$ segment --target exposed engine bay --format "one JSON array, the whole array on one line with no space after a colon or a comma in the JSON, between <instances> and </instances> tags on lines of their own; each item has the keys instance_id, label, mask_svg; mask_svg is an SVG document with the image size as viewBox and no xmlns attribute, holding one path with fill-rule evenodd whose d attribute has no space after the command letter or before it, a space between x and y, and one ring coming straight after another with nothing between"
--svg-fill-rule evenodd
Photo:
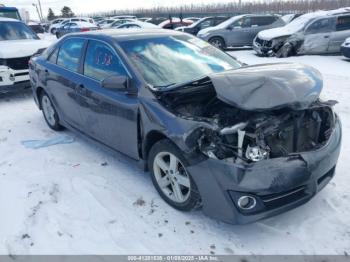
<instances>
[{"instance_id":1,"label":"exposed engine bay","mask_svg":"<svg viewBox=\"0 0 350 262\"><path fill-rule=\"evenodd\" d=\"M336 101L322 102L318 99L307 108L298 110L286 107L271 110L255 111L244 110L220 100L210 79L207 78L176 89L159 93L158 98L168 109L181 118L202 122L208 124L196 131L197 149L209 157L223 160L232 161L257 162L265 159L283 157L294 153L310 151L322 147L328 140L333 130L335 118L332 108Z\"/></svg>"}]
</instances>

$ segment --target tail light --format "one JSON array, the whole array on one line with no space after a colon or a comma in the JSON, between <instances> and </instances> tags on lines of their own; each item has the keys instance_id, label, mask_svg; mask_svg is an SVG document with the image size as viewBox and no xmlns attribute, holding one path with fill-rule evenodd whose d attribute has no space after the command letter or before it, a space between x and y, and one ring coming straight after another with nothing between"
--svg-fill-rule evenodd
<instances>
[{"instance_id":1,"label":"tail light","mask_svg":"<svg viewBox=\"0 0 350 262\"><path fill-rule=\"evenodd\" d=\"M90 28L81 28L80 30L81 32L85 32L90 31Z\"/></svg>"}]
</instances>

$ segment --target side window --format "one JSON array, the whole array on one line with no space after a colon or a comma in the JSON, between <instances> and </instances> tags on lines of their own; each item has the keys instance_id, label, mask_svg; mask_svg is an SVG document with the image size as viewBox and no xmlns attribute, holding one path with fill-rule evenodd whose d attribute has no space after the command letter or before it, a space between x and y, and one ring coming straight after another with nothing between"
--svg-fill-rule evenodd
<instances>
[{"instance_id":1,"label":"side window","mask_svg":"<svg viewBox=\"0 0 350 262\"><path fill-rule=\"evenodd\" d=\"M67 69L72 71L77 72L79 68L79 61L84 44L84 40L82 39L72 38L67 40L62 44L58 54L57 65L61 66Z\"/></svg>"},{"instance_id":2,"label":"side window","mask_svg":"<svg viewBox=\"0 0 350 262\"><path fill-rule=\"evenodd\" d=\"M255 26L266 26L271 24L275 22L276 21L276 17L271 16L267 16L265 17L253 17L252 20L252 25Z\"/></svg>"},{"instance_id":3,"label":"side window","mask_svg":"<svg viewBox=\"0 0 350 262\"><path fill-rule=\"evenodd\" d=\"M307 28L306 33L309 34L324 33L331 32L333 29L334 24L334 20L331 18L322 18L324 19L320 19L314 22Z\"/></svg>"},{"instance_id":4,"label":"side window","mask_svg":"<svg viewBox=\"0 0 350 262\"><path fill-rule=\"evenodd\" d=\"M105 44L97 41L89 41L84 64L84 75L85 75L94 79L101 81L107 77L115 74L122 75L127 75L127 74L121 62L112 49Z\"/></svg>"},{"instance_id":5,"label":"side window","mask_svg":"<svg viewBox=\"0 0 350 262\"><path fill-rule=\"evenodd\" d=\"M58 53L59 49L57 46L55 49L50 55L48 59L49 62L55 64L56 64L57 60Z\"/></svg>"},{"instance_id":6,"label":"side window","mask_svg":"<svg viewBox=\"0 0 350 262\"><path fill-rule=\"evenodd\" d=\"M219 17L221 18L217 18L215 21L214 25L217 25L227 20L227 18L223 18Z\"/></svg>"},{"instance_id":7,"label":"side window","mask_svg":"<svg viewBox=\"0 0 350 262\"><path fill-rule=\"evenodd\" d=\"M336 26L336 30L339 31L350 30L350 16L341 16L343 17L338 17Z\"/></svg>"},{"instance_id":8,"label":"side window","mask_svg":"<svg viewBox=\"0 0 350 262\"><path fill-rule=\"evenodd\" d=\"M252 26L252 18L250 17L246 17L243 19L242 26L243 28L247 28Z\"/></svg>"},{"instance_id":9,"label":"side window","mask_svg":"<svg viewBox=\"0 0 350 262\"><path fill-rule=\"evenodd\" d=\"M244 19L245 18L240 18L242 19L237 20L230 25L234 28L235 27L242 27Z\"/></svg>"},{"instance_id":10,"label":"side window","mask_svg":"<svg viewBox=\"0 0 350 262\"><path fill-rule=\"evenodd\" d=\"M199 28L202 29L210 27L213 25L213 19L208 19L206 20L201 23L200 22Z\"/></svg>"}]
</instances>

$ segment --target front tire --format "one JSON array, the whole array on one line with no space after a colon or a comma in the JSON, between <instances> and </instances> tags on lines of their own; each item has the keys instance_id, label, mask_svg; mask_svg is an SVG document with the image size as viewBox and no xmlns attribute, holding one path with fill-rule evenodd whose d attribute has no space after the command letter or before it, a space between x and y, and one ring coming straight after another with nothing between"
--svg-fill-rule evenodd
<instances>
[{"instance_id":1,"label":"front tire","mask_svg":"<svg viewBox=\"0 0 350 262\"><path fill-rule=\"evenodd\" d=\"M292 55L293 49L293 45L287 42L288 43L286 43L277 51L276 56L276 57L281 58L286 58Z\"/></svg>"},{"instance_id":2,"label":"front tire","mask_svg":"<svg viewBox=\"0 0 350 262\"><path fill-rule=\"evenodd\" d=\"M148 159L148 163L153 183L156 189L165 202L176 209L183 211L189 211L200 207L201 199L196 185L191 176L186 168L188 164L182 153L173 143L166 139L163 139L155 144L150 151Z\"/></svg>"},{"instance_id":3,"label":"front tire","mask_svg":"<svg viewBox=\"0 0 350 262\"><path fill-rule=\"evenodd\" d=\"M57 112L51 100L48 95L47 95L44 91L40 97L40 102L45 121L50 128L56 131L62 130L64 128L59 124L59 120Z\"/></svg>"},{"instance_id":4,"label":"front tire","mask_svg":"<svg viewBox=\"0 0 350 262\"><path fill-rule=\"evenodd\" d=\"M208 42L212 45L222 50L223 50L227 47L226 46L224 39L220 37L214 37L210 39L209 40Z\"/></svg>"}]
</instances>

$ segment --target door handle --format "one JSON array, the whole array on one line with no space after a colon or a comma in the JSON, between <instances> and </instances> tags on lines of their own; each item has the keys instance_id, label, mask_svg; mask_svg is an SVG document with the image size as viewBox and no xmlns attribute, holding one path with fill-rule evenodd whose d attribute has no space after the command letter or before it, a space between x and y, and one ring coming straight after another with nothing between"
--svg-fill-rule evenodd
<instances>
[{"instance_id":1,"label":"door handle","mask_svg":"<svg viewBox=\"0 0 350 262\"><path fill-rule=\"evenodd\" d=\"M326 39L331 38L329 37L331 36L327 35L323 37Z\"/></svg>"}]
</instances>

